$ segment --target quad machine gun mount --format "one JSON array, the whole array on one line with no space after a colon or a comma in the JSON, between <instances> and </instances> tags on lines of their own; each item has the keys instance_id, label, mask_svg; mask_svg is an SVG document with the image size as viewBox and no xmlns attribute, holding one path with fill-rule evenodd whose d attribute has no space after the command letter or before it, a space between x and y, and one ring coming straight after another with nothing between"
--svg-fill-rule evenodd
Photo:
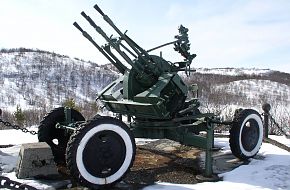
<instances>
[{"instance_id":1,"label":"quad machine gun mount","mask_svg":"<svg viewBox=\"0 0 290 190\"><path fill-rule=\"evenodd\" d=\"M213 129L216 124L230 125L230 146L234 155L242 159L247 159L256 155L262 142L263 132L263 127L260 115L253 109L241 109L237 110L232 121L220 121L217 116L212 113L200 113L198 96L189 98L190 91L197 95L197 85L187 85L179 74L183 70L187 75L194 70L189 67L196 55L189 52L190 46L188 35L188 29L181 25L178 33L173 41L146 51L126 34L122 32L113 22L97 5L93 6L101 16L114 30L119 37L108 36L101 27L96 24L85 12L80 13L102 38L106 39L106 44L101 46L96 43L91 35L84 30L77 22L73 24L83 35L90 42L100 51L109 62L115 66L120 73L120 77L98 93L97 97L107 109L115 114L127 116L128 120L126 123L119 118L98 115L86 121L82 114L76 110L62 107L54 110L45 116L39 127L38 135L39 141L45 141L51 146L56 162L67 166L73 178L83 185L95 188L112 185L121 180L130 169L134 161L136 152L135 137L147 138L170 139L186 145L190 145L204 149L206 153L204 176L213 176L212 166ZM173 63L165 59L160 55L152 55L152 51L168 45L173 45L174 50L182 55L183 61ZM203 130L205 135L200 135Z\"/></svg>"}]
</instances>

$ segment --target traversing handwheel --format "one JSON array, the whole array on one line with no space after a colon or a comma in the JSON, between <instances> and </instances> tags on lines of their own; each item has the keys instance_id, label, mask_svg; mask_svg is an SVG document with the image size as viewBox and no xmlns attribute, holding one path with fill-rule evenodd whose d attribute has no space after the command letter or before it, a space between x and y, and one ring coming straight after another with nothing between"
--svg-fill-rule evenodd
<instances>
[{"instance_id":1,"label":"traversing handwheel","mask_svg":"<svg viewBox=\"0 0 290 190\"><path fill-rule=\"evenodd\" d=\"M263 138L263 125L261 117L259 113L254 110L250 109L246 109L242 110L239 110L236 114L234 118L232 126L230 130L230 140L229 140L232 153L237 157L244 160L254 157L258 152L261 146Z\"/></svg>"},{"instance_id":2,"label":"traversing handwheel","mask_svg":"<svg viewBox=\"0 0 290 190\"><path fill-rule=\"evenodd\" d=\"M124 175L125 175L132 165L135 158L136 148L134 137L126 124L119 120L111 117L99 117L94 120L89 121L85 123L72 135L68 144L66 156L67 164L72 176L83 185L93 188L98 188L104 186L109 186L121 180Z\"/></svg>"}]
</instances>

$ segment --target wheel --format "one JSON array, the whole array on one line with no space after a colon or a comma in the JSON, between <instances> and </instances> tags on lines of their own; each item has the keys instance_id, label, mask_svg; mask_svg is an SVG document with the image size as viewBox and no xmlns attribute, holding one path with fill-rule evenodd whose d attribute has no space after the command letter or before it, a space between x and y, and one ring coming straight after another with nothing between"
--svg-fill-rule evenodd
<instances>
[{"instance_id":1,"label":"wheel","mask_svg":"<svg viewBox=\"0 0 290 190\"><path fill-rule=\"evenodd\" d=\"M263 137L263 126L261 117L259 113L254 110L250 109L246 109L244 110L239 110L235 115L232 126L230 130L230 140L229 140L232 153L238 158L245 160L254 157L258 152L262 143Z\"/></svg>"},{"instance_id":2,"label":"wheel","mask_svg":"<svg viewBox=\"0 0 290 190\"><path fill-rule=\"evenodd\" d=\"M46 142L51 148L56 163L59 164L65 164L65 153L70 134L67 133L65 129L57 129L55 126L57 123L66 121L65 120L65 118L64 107L60 107L53 110L45 116L41 122L40 121L40 125L38 128L38 138L39 142ZM73 121L84 121L85 119L82 115L82 114L77 111L73 109L71 109L71 117Z\"/></svg>"},{"instance_id":3,"label":"wheel","mask_svg":"<svg viewBox=\"0 0 290 190\"><path fill-rule=\"evenodd\" d=\"M121 180L124 175L129 171L135 159L136 149L135 141L133 136L126 124L117 119L109 117L99 117L84 124L72 135L68 144L66 156L67 165L72 177L83 185L93 188L98 188L106 186L110 186Z\"/></svg>"}]
</instances>

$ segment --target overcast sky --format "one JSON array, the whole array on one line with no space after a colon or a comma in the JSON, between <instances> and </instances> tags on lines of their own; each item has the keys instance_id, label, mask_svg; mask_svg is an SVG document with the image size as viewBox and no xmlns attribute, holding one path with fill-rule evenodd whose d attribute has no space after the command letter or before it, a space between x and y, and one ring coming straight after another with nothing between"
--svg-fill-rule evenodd
<instances>
[{"instance_id":1,"label":"overcast sky","mask_svg":"<svg viewBox=\"0 0 290 190\"><path fill-rule=\"evenodd\" d=\"M92 7L97 3L122 31L128 30L127 34L146 50L172 40L177 33L178 26L182 24L188 28L191 44L191 52L198 54L191 66L208 68L219 67L269 68L290 73L290 0L218 0L111 0L0 0L0 48L14 48L18 47L37 48L84 59L94 61L100 64L107 63L102 56L80 33L72 24L75 20L86 30L90 32L101 46L105 43L91 28L79 13L83 10L94 19L98 25L102 26L109 36L112 34L116 35L101 18L99 14ZM162 49L164 57L170 60L178 60L178 54L172 53L171 48Z\"/></svg>"}]
</instances>

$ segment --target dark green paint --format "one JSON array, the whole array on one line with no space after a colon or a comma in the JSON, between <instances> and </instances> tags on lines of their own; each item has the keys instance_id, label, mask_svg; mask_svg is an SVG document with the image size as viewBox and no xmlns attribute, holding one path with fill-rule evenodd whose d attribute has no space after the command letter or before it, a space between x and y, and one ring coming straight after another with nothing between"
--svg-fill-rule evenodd
<instances>
[{"instance_id":1,"label":"dark green paint","mask_svg":"<svg viewBox=\"0 0 290 190\"><path fill-rule=\"evenodd\" d=\"M206 150L206 167L205 176L212 176L212 161L213 127L209 120L215 116L212 114L201 114L198 108L200 104L197 97L191 99L187 98L190 91L197 96L197 85L187 86L180 76L178 75L178 71L185 71L187 75L191 72L190 65L192 61L197 55L189 53L190 45L188 38L188 29L181 25L179 28L179 34L175 36L175 41L158 46L147 51L142 48L127 35L119 30L109 17L103 13L101 9L96 5L94 8L98 11L103 18L115 31L120 36L116 37L110 37L88 16L83 11L81 14L90 24L108 43L102 46L97 44L89 34L85 31L75 22L74 25L119 71L123 75L103 89L98 95L97 100L100 100L108 110L120 115L126 115L133 119L128 124L136 137L151 138L166 138L177 141L183 144L198 147ZM184 57L182 61L174 63L166 60L160 56L152 55L150 51L172 44L174 45L174 49ZM202 131L206 131L206 137L198 134ZM68 123L70 121L68 112L66 116ZM129 69L124 63L131 66ZM123 58L122 62L119 58Z\"/></svg>"}]
</instances>

